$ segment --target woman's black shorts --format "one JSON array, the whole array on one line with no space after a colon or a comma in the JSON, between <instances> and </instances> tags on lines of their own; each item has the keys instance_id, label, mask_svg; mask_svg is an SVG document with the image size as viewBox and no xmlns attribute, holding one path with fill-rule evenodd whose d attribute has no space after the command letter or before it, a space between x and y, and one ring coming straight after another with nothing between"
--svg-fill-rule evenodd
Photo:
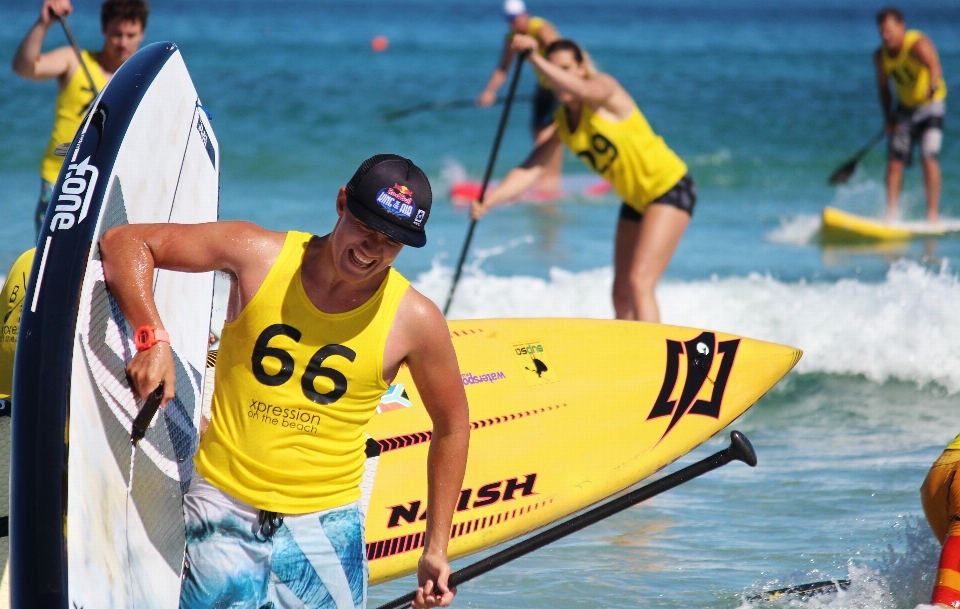
<instances>
[{"instance_id":1,"label":"woman's black shorts","mask_svg":"<svg viewBox=\"0 0 960 609\"><path fill-rule=\"evenodd\" d=\"M696 189L693 181L690 175L688 173L676 183L671 189L650 203L650 205L657 204L664 204L673 206L685 212L692 216L697 198ZM640 222L643 215L635 209L624 202L621 207L619 218L627 220Z\"/></svg>"}]
</instances>

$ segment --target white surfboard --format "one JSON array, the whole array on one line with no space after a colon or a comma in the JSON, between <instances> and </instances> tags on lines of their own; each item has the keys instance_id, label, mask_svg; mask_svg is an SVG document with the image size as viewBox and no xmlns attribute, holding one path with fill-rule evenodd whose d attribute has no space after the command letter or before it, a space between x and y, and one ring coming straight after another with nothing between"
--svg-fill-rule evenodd
<instances>
[{"instance_id":1,"label":"white surfboard","mask_svg":"<svg viewBox=\"0 0 960 609\"><path fill-rule=\"evenodd\" d=\"M154 295L171 340L177 366L177 398L160 412L135 451L130 440L131 423L141 407L125 380L125 366L134 353L132 332L106 288L97 244L102 233L124 223L216 221L219 186L219 150L214 134L177 46L169 42L145 46L122 66L101 93L67 153L40 239L21 323L14 392L11 528L11 606L22 608L87 608L176 609L185 548L181 498L193 474L192 456L196 447L213 289L213 274L189 274L160 271L155 274Z\"/></svg>"}]
</instances>

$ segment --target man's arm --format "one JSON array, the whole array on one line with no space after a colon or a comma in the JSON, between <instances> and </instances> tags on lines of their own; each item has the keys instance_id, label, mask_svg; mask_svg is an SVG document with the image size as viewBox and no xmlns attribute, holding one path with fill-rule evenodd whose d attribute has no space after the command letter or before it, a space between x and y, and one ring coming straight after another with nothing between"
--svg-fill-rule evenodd
<instances>
[{"instance_id":1,"label":"man's arm","mask_svg":"<svg viewBox=\"0 0 960 609\"><path fill-rule=\"evenodd\" d=\"M537 38L542 48L545 48L560 38L559 32L557 30L550 22L546 22L537 33Z\"/></svg>"},{"instance_id":2,"label":"man's arm","mask_svg":"<svg viewBox=\"0 0 960 609\"><path fill-rule=\"evenodd\" d=\"M400 332L398 338L409 347L405 360L433 425L427 465L428 483L428 515L423 554L418 565L418 586L414 607L420 608L450 605L456 592L448 587L450 571L447 549L455 507L461 490L467 458L470 428L468 406L457 360L446 322L436 305L410 287L404 296L397 314Z\"/></svg>"},{"instance_id":3,"label":"man's arm","mask_svg":"<svg viewBox=\"0 0 960 609\"><path fill-rule=\"evenodd\" d=\"M888 133L892 131L892 95L890 89L888 76L883 65L882 52L879 48L874 55L874 61L879 98L884 120L885 127Z\"/></svg>"},{"instance_id":4,"label":"man's arm","mask_svg":"<svg viewBox=\"0 0 960 609\"><path fill-rule=\"evenodd\" d=\"M231 308L237 311L255 294L283 245L284 234L270 231L246 222L217 222L204 224L135 224L116 227L107 231L100 240L100 251L107 286L133 330L143 326L164 327L153 297L154 270L158 268L186 272L226 271L232 277ZM137 353L126 367L136 393L145 399L162 380L165 386L162 404L174 397L175 376L173 360L168 343L160 342L149 349Z\"/></svg>"},{"instance_id":5,"label":"man's arm","mask_svg":"<svg viewBox=\"0 0 960 609\"><path fill-rule=\"evenodd\" d=\"M496 100L496 93L506 80L506 75L513 58L514 54L510 47L510 36L508 36L502 52L499 64L492 74L484 89L478 97L476 101L477 105L485 107L493 104Z\"/></svg>"},{"instance_id":6,"label":"man's arm","mask_svg":"<svg viewBox=\"0 0 960 609\"><path fill-rule=\"evenodd\" d=\"M933 97L937 89L938 84L943 74L942 69L935 46L928 37L922 36L911 49L910 54L927 66L930 72L930 84L928 94L929 99Z\"/></svg>"},{"instance_id":7,"label":"man's arm","mask_svg":"<svg viewBox=\"0 0 960 609\"><path fill-rule=\"evenodd\" d=\"M79 60L72 48L68 46L59 48L47 53L40 53L45 36L56 20L55 16L69 14L73 11L69 0L46 0L41 9L40 17L21 42L12 61L13 71L24 78L40 81L58 78L62 88L79 66Z\"/></svg>"}]
</instances>

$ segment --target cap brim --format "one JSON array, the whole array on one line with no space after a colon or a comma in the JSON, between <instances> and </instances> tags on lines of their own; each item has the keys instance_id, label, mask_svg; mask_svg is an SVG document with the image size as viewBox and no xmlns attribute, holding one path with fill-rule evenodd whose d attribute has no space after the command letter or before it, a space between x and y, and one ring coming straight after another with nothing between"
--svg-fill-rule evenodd
<instances>
[{"instance_id":1,"label":"cap brim","mask_svg":"<svg viewBox=\"0 0 960 609\"><path fill-rule=\"evenodd\" d=\"M405 245L417 248L423 247L427 241L425 232L411 230L400 226L383 217L376 214L369 210L348 194L346 198L347 206L351 213L362 222L380 233Z\"/></svg>"}]
</instances>

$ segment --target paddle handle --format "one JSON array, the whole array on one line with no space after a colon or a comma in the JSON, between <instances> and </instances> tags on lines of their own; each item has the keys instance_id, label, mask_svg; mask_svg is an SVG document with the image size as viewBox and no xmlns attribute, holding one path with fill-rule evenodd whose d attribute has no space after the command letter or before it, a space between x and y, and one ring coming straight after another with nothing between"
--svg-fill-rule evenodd
<instances>
[{"instance_id":1,"label":"paddle handle","mask_svg":"<svg viewBox=\"0 0 960 609\"><path fill-rule=\"evenodd\" d=\"M136 446L144 436L160 406L164 391L164 384L162 381L158 386L148 397L144 405L140 410L133 422L131 432L131 443Z\"/></svg>"},{"instance_id":2,"label":"paddle handle","mask_svg":"<svg viewBox=\"0 0 960 609\"><path fill-rule=\"evenodd\" d=\"M500 145L514 99L517 86L524 61L530 53L529 50L518 54L508 93L500 120L490 156L486 167L478 200L482 204L493 170ZM462 273L462 268L472 240L477 220L471 219L465 240L460 254L452 284L443 311L444 317L448 314L456 288Z\"/></svg>"},{"instance_id":3,"label":"paddle handle","mask_svg":"<svg viewBox=\"0 0 960 609\"><path fill-rule=\"evenodd\" d=\"M67 22L66 17L57 15L56 17L60 22L62 26L70 44L73 48L78 58L81 67L85 73L95 97L99 95L99 91L95 84L92 76L86 64L83 59L81 50Z\"/></svg>"},{"instance_id":4,"label":"paddle handle","mask_svg":"<svg viewBox=\"0 0 960 609\"><path fill-rule=\"evenodd\" d=\"M471 580L494 569L655 496L735 460L743 461L752 467L757 463L756 453L748 439L740 431L731 431L731 446L702 460L683 468L656 481L592 509L497 553L457 571L450 576L448 586L454 587ZM397 609L413 602L416 592L411 592L382 605L376 609Z\"/></svg>"}]
</instances>

